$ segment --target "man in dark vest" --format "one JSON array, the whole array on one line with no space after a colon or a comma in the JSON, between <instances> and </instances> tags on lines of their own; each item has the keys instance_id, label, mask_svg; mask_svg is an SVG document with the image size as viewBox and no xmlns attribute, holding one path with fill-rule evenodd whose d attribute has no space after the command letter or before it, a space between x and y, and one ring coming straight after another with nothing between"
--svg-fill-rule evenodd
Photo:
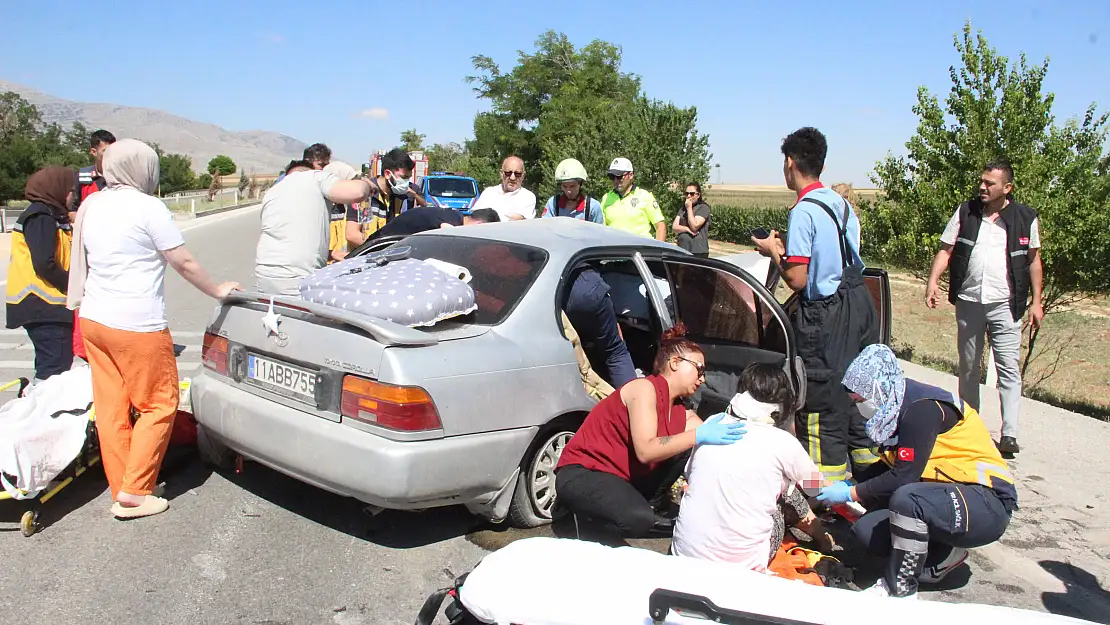
<instances>
[{"instance_id":1,"label":"man in dark vest","mask_svg":"<svg viewBox=\"0 0 1110 625\"><path fill-rule=\"evenodd\" d=\"M90 154L94 160L94 165L82 168L78 171L74 194L74 204L71 208L75 211L86 198L93 193L102 189L107 185L103 175L102 163L104 153L108 147L116 141L114 135L106 130L100 129L91 134L90 141Z\"/></svg>"},{"instance_id":2,"label":"man in dark vest","mask_svg":"<svg viewBox=\"0 0 1110 625\"><path fill-rule=\"evenodd\" d=\"M935 309L939 298L938 280L947 267L950 273L949 301L956 306L960 363L960 398L978 411L980 406L979 387L984 334L989 338L997 370L1003 423L998 448L1004 454L1016 454L1020 450L1017 439L1022 383L1019 364L1022 336L1022 320L1027 308L1034 327L1039 327L1044 315L1042 304L1042 265L1039 253L1041 247L1037 214L1031 207L1012 201L1013 169L1006 161L995 161L986 165L981 176L978 197L963 203L951 218L941 237L942 247L934 260L927 288L926 304Z\"/></svg>"}]
</instances>

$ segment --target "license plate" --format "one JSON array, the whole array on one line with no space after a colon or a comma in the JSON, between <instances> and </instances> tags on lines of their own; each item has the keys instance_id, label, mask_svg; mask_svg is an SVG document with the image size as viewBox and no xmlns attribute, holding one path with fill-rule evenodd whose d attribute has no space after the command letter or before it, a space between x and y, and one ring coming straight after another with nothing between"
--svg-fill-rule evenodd
<instances>
[{"instance_id":1,"label":"license plate","mask_svg":"<svg viewBox=\"0 0 1110 625\"><path fill-rule=\"evenodd\" d=\"M248 363L247 378L252 382L264 387L293 397L299 400L314 404L315 400L314 392L317 375L307 370L265 358L252 355L248 355Z\"/></svg>"}]
</instances>

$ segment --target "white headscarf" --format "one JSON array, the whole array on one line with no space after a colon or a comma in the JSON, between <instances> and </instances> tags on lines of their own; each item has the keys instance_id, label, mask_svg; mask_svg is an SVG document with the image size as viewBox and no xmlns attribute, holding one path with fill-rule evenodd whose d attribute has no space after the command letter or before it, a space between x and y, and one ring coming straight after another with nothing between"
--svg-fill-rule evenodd
<instances>
[{"instance_id":1,"label":"white headscarf","mask_svg":"<svg viewBox=\"0 0 1110 625\"><path fill-rule=\"evenodd\" d=\"M108 188L123 187L130 187L149 195L154 195L159 181L159 159L157 153L149 145L134 139L122 139L107 148L103 161L104 175Z\"/></svg>"}]
</instances>

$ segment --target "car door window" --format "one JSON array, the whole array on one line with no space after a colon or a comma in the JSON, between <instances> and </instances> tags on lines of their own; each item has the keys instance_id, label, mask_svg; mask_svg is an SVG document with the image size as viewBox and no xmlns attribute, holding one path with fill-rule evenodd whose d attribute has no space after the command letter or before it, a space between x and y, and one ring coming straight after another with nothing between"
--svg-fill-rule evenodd
<instances>
[{"instance_id":1,"label":"car door window","mask_svg":"<svg viewBox=\"0 0 1110 625\"><path fill-rule=\"evenodd\" d=\"M772 317L750 286L739 278L725 272L689 264L671 263L670 268L674 286L674 297L677 316L686 326L688 336L697 341L740 344L755 347L764 347L767 326Z\"/></svg>"}]
</instances>

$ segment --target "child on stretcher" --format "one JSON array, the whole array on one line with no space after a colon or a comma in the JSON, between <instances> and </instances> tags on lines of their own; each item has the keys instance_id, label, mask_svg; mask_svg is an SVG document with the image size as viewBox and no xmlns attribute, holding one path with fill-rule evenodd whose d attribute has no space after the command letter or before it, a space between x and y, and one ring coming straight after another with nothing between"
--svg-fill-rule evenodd
<instances>
[{"instance_id":1,"label":"child on stretcher","mask_svg":"<svg viewBox=\"0 0 1110 625\"><path fill-rule=\"evenodd\" d=\"M748 424L746 437L729 446L700 446L691 455L686 472L688 484L674 529L672 551L675 555L735 563L757 571L765 571L781 544L786 527L795 527L813 538L822 549L831 546L831 539L809 507L803 490L815 493L823 483L820 472L795 437L783 428L791 415L794 398L787 375L783 369L769 364L753 364L740 377L739 391L730 404L727 419L744 421Z\"/></svg>"}]
</instances>

